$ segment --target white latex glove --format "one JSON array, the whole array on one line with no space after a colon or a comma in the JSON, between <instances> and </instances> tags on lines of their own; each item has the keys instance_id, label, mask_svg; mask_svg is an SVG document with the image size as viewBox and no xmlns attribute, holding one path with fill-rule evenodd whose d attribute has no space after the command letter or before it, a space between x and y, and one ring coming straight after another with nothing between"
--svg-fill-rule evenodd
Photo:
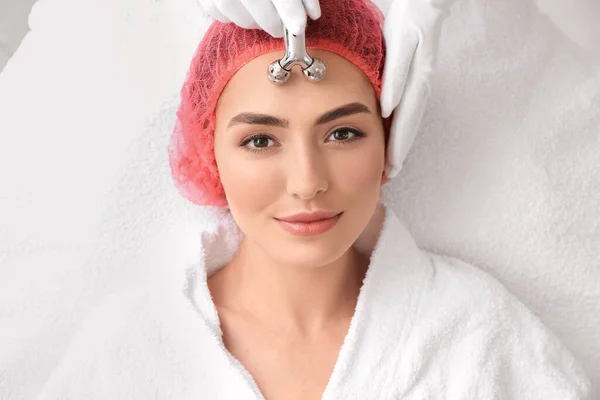
<instances>
[{"instance_id":1,"label":"white latex glove","mask_svg":"<svg viewBox=\"0 0 600 400\"><path fill-rule=\"evenodd\" d=\"M386 176L390 179L396 176L402 168L406 157L418 131L430 93L430 80L435 67L439 39L443 22L448 15L450 7L457 0L393 0L385 19L384 28L384 37L386 44L386 60L384 68L381 100L382 116L388 118L394 111L387 153Z\"/></svg>"},{"instance_id":2,"label":"white latex glove","mask_svg":"<svg viewBox=\"0 0 600 400\"><path fill-rule=\"evenodd\" d=\"M318 19L321 14L319 0L199 0L201 6L210 16L219 21L226 23L232 22L241 27L249 29L262 29L275 37L283 37L283 25L293 34L299 35L305 32L307 20L307 15L313 19Z\"/></svg>"}]
</instances>

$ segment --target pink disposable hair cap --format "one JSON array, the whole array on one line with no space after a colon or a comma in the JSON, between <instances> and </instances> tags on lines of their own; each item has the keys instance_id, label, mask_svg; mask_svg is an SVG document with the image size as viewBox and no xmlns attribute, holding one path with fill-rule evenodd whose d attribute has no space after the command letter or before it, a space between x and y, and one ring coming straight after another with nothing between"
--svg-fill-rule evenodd
<instances>
[{"instance_id":1,"label":"pink disposable hair cap","mask_svg":"<svg viewBox=\"0 0 600 400\"><path fill-rule=\"evenodd\" d=\"M169 146L169 160L173 179L177 188L184 197L197 205L228 206L214 155L215 114L218 100L226 85L244 64L264 54L284 49L284 41L280 38L274 38L262 30L250 30L241 28L233 24L214 22L205 34L194 56L181 92L181 100L177 115L177 120ZM385 56L385 49L382 31L383 16L377 7L369 0L320 0L322 17L315 21L309 19L306 31L306 47L329 51L343 57L360 69L372 84L378 100L381 93L381 81Z\"/></svg>"}]
</instances>

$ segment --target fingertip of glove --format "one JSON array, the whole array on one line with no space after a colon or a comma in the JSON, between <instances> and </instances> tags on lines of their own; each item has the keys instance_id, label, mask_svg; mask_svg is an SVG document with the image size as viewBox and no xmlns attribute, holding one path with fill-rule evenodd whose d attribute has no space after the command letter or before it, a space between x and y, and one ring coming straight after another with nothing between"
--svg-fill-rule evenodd
<instances>
[{"instance_id":1,"label":"fingertip of glove","mask_svg":"<svg viewBox=\"0 0 600 400\"><path fill-rule=\"evenodd\" d=\"M284 35L283 27L281 24L277 24L274 26L264 27L264 30L272 36L272 37L277 38L282 38Z\"/></svg>"},{"instance_id":2,"label":"fingertip of glove","mask_svg":"<svg viewBox=\"0 0 600 400\"><path fill-rule=\"evenodd\" d=\"M381 108L382 112L382 117L386 119L390 117L392 113L391 111L386 108L382 106Z\"/></svg>"},{"instance_id":3,"label":"fingertip of glove","mask_svg":"<svg viewBox=\"0 0 600 400\"><path fill-rule=\"evenodd\" d=\"M314 20L319 19L321 16L321 10L320 5L318 0L307 0L304 2L306 11L309 17Z\"/></svg>"},{"instance_id":4,"label":"fingertip of glove","mask_svg":"<svg viewBox=\"0 0 600 400\"><path fill-rule=\"evenodd\" d=\"M391 101L386 98L382 95L380 102L381 110L381 114L383 118L389 118L391 115L393 111L393 107L390 105Z\"/></svg>"},{"instance_id":5,"label":"fingertip of glove","mask_svg":"<svg viewBox=\"0 0 600 400\"><path fill-rule=\"evenodd\" d=\"M305 34L305 31L307 22L306 18L306 14L299 16L291 16L287 18L284 18L284 24L290 33L294 35L301 35Z\"/></svg>"},{"instance_id":6,"label":"fingertip of glove","mask_svg":"<svg viewBox=\"0 0 600 400\"><path fill-rule=\"evenodd\" d=\"M294 23L287 25L286 26L290 33L296 36L297 36L305 34L305 32L306 26L303 24L292 24Z\"/></svg>"}]
</instances>

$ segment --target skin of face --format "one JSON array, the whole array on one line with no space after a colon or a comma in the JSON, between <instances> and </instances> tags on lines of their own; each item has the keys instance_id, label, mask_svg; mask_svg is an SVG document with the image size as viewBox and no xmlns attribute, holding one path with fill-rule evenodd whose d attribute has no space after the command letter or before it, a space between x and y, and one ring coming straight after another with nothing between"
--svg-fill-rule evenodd
<instances>
[{"instance_id":1,"label":"skin of face","mask_svg":"<svg viewBox=\"0 0 600 400\"><path fill-rule=\"evenodd\" d=\"M299 66L295 66L288 82L279 86L270 82L265 74L269 64L283 56L283 52L274 52L263 55L244 65L230 81L220 97L216 112L215 155L221 180L232 216L244 235L242 246L278 265L302 268L316 268L333 263L345 255L368 223L376 208L380 195L381 186L386 180L384 175L385 155L385 136L375 92L370 82L359 69L346 59L330 52L311 49L310 54L324 61L328 72L322 81L312 82L304 77ZM299 237L285 231L275 219L300 213L315 211L344 212L332 230L316 236ZM344 111L322 123L325 115L335 109Z\"/></svg>"}]
</instances>

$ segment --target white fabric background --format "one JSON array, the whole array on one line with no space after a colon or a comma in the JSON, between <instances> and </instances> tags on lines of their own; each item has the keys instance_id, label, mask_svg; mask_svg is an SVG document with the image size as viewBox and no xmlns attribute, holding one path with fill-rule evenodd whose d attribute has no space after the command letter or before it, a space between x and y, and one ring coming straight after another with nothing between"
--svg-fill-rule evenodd
<instances>
[{"instance_id":1,"label":"white fabric background","mask_svg":"<svg viewBox=\"0 0 600 400\"><path fill-rule=\"evenodd\" d=\"M58 361L77 325L90 306L112 290L177 269L196 241L192 216L200 213L177 195L169 179L165 149L181 82L206 22L193 0L101 0L39 0L31 19L32 30L0 76L0 325L0 398L31 399ZM582 55L527 1L464 0L447 23L433 98L405 169L387 192L422 247L460 257L491 272L552 327L584 365L596 385L600 384L600 68L585 62Z\"/></svg>"}]
</instances>

